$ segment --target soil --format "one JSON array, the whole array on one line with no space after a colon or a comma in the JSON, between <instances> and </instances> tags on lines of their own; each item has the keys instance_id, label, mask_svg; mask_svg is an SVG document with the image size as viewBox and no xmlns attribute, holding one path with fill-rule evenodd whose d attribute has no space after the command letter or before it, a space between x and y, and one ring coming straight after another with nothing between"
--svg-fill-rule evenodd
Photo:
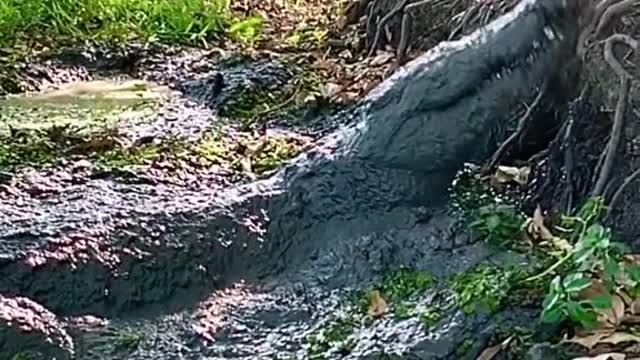
<instances>
[{"instance_id":1,"label":"soil","mask_svg":"<svg viewBox=\"0 0 640 360\"><path fill-rule=\"evenodd\" d=\"M264 54L246 58L226 57L215 51L175 47L148 48L133 44L121 47L70 48L38 55L21 64L19 73L0 88L6 92L54 89L76 80L117 79L145 79L168 85L176 93L146 115L117 121L118 139L129 144L164 143L179 137L185 157L171 156L176 147L159 147L159 153L127 167L105 165L96 148L34 166L7 168L0 173L0 229L0 268L4 277L0 284L0 345L13 338L23 339L10 346L0 346L8 357L21 352L34 359L102 359L305 359L317 354L340 359L375 359L395 354L424 359L472 359L487 346L498 328L531 327L537 315L538 306L515 306L497 314L468 314L452 307L454 295L446 286L432 288L413 299L417 307L442 309L441 318L429 327L416 315L403 319L388 317L372 323L337 327L336 321L355 311L349 299L353 293L378 281L384 272L400 263L412 264L437 276L465 272L488 259L496 263L529 262L529 258L494 250L472 239L464 229L465 222L459 215L431 217L427 208L421 216L401 212L379 216L396 216L401 229L386 233L388 248L370 244L366 236L345 248L340 242L316 261L350 261L369 268L370 279L351 279L343 273L345 286L329 289L298 281L305 277L318 282L327 274L304 274L309 269L271 262L273 273L288 266L287 280L251 282L232 277L254 267L250 260L233 263L237 268L226 268L225 242L212 244L197 235L211 234L206 216L232 186L268 177L330 130L352 120L353 104L316 98L280 112L263 112L256 123L248 123L233 104L244 94L290 86L305 73L279 58ZM579 203L590 191L594 167L606 141L618 81L602 57L601 44L589 52L583 73L594 85L586 98L575 101L574 164L571 198L565 197L567 182L562 180L565 162L561 146L551 147L548 156L538 159L531 182L549 186L532 186L528 207L541 202L546 210ZM623 138L614 170L612 189L640 165L638 146L640 130L636 123L640 84L633 82ZM640 211L639 183L628 187L610 222L617 234L638 249L640 230L634 216ZM252 146L283 149L264 140L281 136L295 147L270 161L271 152L251 153ZM414 48L428 49L452 32L429 28L418 31L426 34ZM626 15L616 30L640 39L639 14ZM345 331L348 341L309 341L327 329ZM228 229L259 233L264 219L252 219L253 224L228 224ZM190 229L171 226L175 214L192 218ZM433 264L431 259L445 256L459 259L456 264ZM414 220L425 234L414 239L408 229ZM179 242L174 234L191 231L195 236L187 242ZM95 145L96 131L80 143ZM211 152L194 154L191 149L204 146ZM122 230L134 226L143 237ZM166 215L167 223L159 227L157 219ZM637 64L640 54L634 54L629 63ZM638 67L627 67L638 78ZM388 58L379 74L391 66ZM251 169L233 159L245 159ZM213 133L224 142L206 138ZM363 221L377 221L373 213ZM422 249L420 254L410 253L410 249ZM16 317L26 320L13 326ZM334 222L336 228L349 224ZM530 148L520 152L531 156ZM101 286L107 278L108 289Z\"/></svg>"}]
</instances>

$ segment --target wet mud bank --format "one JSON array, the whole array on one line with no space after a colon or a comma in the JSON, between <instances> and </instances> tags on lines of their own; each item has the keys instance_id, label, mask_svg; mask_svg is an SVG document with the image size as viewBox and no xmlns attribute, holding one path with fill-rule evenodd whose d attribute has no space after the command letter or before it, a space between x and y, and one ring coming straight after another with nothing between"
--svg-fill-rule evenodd
<instances>
[{"instance_id":1,"label":"wet mud bank","mask_svg":"<svg viewBox=\"0 0 640 360\"><path fill-rule=\"evenodd\" d=\"M494 250L470 236L465 218L448 204L448 189L464 163L485 161L505 138L523 99L533 100L542 86L546 88L543 104L565 114L564 104L578 94L567 91L578 30L571 10L553 2L526 0L496 21L459 41L442 44L398 71L356 106L312 124L343 124L315 142L314 146L283 165L273 176L237 184L185 186L128 183L109 178L88 180L40 197L9 197L0 208L0 248L0 295L13 305L24 297L35 303L28 315L49 326L30 331L38 336L54 335L53 349L38 349L42 356L83 359L201 359L262 359L309 358L374 359L392 356L421 359L472 359L501 331L521 327L531 329L538 305L512 305L503 293L480 290L491 311L467 311L472 302L459 295L471 293L468 277L485 276L500 290L517 273L512 268L525 268L533 262L527 256ZM174 62L157 60L157 70L139 70L150 79L168 81L199 109L193 113L176 112L179 124L211 123L238 94L230 89L286 82L292 75L286 67L255 61L241 71L217 68L194 77L192 71L164 71ZM394 290L416 308L402 315L368 321L352 295L384 279L384 274L405 267L417 269L424 275L402 272L398 275L423 291ZM22 315L8 306L0 324L7 338L27 336L12 319ZM116 69L134 74L138 69L119 64ZM208 71L206 57L195 63ZM6 356L14 356L19 349L10 348Z\"/></svg>"}]
</instances>

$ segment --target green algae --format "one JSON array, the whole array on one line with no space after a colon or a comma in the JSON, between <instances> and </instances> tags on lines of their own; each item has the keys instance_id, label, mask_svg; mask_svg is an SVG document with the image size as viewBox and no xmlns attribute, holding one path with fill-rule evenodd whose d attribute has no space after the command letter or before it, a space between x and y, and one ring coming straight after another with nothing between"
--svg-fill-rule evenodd
<instances>
[{"instance_id":1,"label":"green algae","mask_svg":"<svg viewBox=\"0 0 640 360\"><path fill-rule=\"evenodd\" d=\"M112 108L100 107L94 108L79 106L77 104L28 107L14 104L4 107L0 117L0 169L10 169L22 166L40 166L52 164L61 159L70 155L86 155L94 150L108 151L116 147L118 134L115 130L120 122L126 121L127 118L147 116L153 111L151 107L144 106L135 108L121 106Z\"/></svg>"},{"instance_id":2,"label":"green algae","mask_svg":"<svg viewBox=\"0 0 640 360\"><path fill-rule=\"evenodd\" d=\"M117 352L132 352L136 350L140 345L144 341L145 337L144 333L130 329L119 332L114 340L114 350Z\"/></svg>"},{"instance_id":3,"label":"green algae","mask_svg":"<svg viewBox=\"0 0 640 360\"><path fill-rule=\"evenodd\" d=\"M346 316L338 317L331 320L325 325L303 339L303 344L307 346L307 351L310 359L325 359L325 354L330 350L334 349L342 354L348 354L353 348L355 344L349 339L361 324L356 319L347 315Z\"/></svg>"}]
</instances>

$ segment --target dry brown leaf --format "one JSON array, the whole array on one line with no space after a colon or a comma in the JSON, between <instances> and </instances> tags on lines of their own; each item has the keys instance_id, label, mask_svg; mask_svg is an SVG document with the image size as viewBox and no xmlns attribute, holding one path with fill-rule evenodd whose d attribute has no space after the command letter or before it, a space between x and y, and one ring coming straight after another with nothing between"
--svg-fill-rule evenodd
<instances>
[{"instance_id":1,"label":"dry brown leaf","mask_svg":"<svg viewBox=\"0 0 640 360\"><path fill-rule=\"evenodd\" d=\"M499 344L490 347L483 350L483 351L478 357L476 360L490 360L494 358L501 351L506 348L513 338L513 336L511 336Z\"/></svg>"},{"instance_id":2,"label":"dry brown leaf","mask_svg":"<svg viewBox=\"0 0 640 360\"><path fill-rule=\"evenodd\" d=\"M545 241L553 240L554 236L553 235L544 224L544 216L542 215L542 211L539 205L538 205L535 210L533 215L531 227L533 234L537 235L536 238L542 240L547 240Z\"/></svg>"},{"instance_id":3,"label":"dry brown leaf","mask_svg":"<svg viewBox=\"0 0 640 360\"><path fill-rule=\"evenodd\" d=\"M621 324L625 317L626 306L624 302L621 297L617 295L612 295L612 304L611 308L607 309L602 309L598 311L598 320L605 326L610 326L616 328Z\"/></svg>"},{"instance_id":4,"label":"dry brown leaf","mask_svg":"<svg viewBox=\"0 0 640 360\"><path fill-rule=\"evenodd\" d=\"M640 315L633 315L627 314L624 319L623 322L623 323L628 324L640 324Z\"/></svg>"},{"instance_id":5,"label":"dry brown leaf","mask_svg":"<svg viewBox=\"0 0 640 360\"><path fill-rule=\"evenodd\" d=\"M372 318L377 318L383 315L388 311L388 307L386 302L378 290L374 290L369 293L369 304L368 313Z\"/></svg>"},{"instance_id":6,"label":"dry brown leaf","mask_svg":"<svg viewBox=\"0 0 640 360\"><path fill-rule=\"evenodd\" d=\"M500 183L506 183L513 182L517 183L522 186L526 185L528 183L528 179L530 172L530 167L520 167L522 168L503 166L498 166L498 167L494 176L496 180Z\"/></svg>"},{"instance_id":7,"label":"dry brown leaf","mask_svg":"<svg viewBox=\"0 0 640 360\"><path fill-rule=\"evenodd\" d=\"M631 342L640 343L640 336L622 332L616 332L600 340L599 343L605 343L615 345L624 342Z\"/></svg>"},{"instance_id":8,"label":"dry brown leaf","mask_svg":"<svg viewBox=\"0 0 640 360\"><path fill-rule=\"evenodd\" d=\"M593 357L583 357L575 358L572 360L624 360L626 359L626 355L622 353L607 353L603 354L597 355Z\"/></svg>"},{"instance_id":9,"label":"dry brown leaf","mask_svg":"<svg viewBox=\"0 0 640 360\"><path fill-rule=\"evenodd\" d=\"M388 52L384 52L380 53L369 62L369 65L374 67L377 66L383 65L387 63L392 60L394 56L392 53Z\"/></svg>"},{"instance_id":10,"label":"dry brown leaf","mask_svg":"<svg viewBox=\"0 0 640 360\"><path fill-rule=\"evenodd\" d=\"M561 341L564 343L572 343L580 345L588 349L592 349L596 345L600 343L602 339L607 337L615 331L612 329L602 329L604 330L599 330L582 335L577 335L572 338Z\"/></svg>"}]
</instances>

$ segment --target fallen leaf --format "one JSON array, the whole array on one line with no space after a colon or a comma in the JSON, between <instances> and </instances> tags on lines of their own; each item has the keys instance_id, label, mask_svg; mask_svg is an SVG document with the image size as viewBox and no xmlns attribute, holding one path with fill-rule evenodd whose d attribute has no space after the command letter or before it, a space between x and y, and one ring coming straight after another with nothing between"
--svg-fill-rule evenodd
<instances>
[{"instance_id":1,"label":"fallen leaf","mask_svg":"<svg viewBox=\"0 0 640 360\"><path fill-rule=\"evenodd\" d=\"M484 350L478 357L476 360L490 360L494 358L501 351L506 348L513 338L513 336L511 336L499 344L490 347L485 349Z\"/></svg>"},{"instance_id":2,"label":"fallen leaf","mask_svg":"<svg viewBox=\"0 0 640 360\"><path fill-rule=\"evenodd\" d=\"M572 360L624 360L626 359L626 355L621 353L608 353L604 354L601 354L594 357L583 357L575 358Z\"/></svg>"},{"instance_id":3,"label":"fallen leaf","mask_svg":"<svg viewBox=\"0 0 640 360\"><path fill-rule=\"evenodd\" d=\"M383 65L389 62L395 56L391 53L387 52L383 52L379 54L369 62L370 67L371 66L378 66Z\"/></svg>"},{"instance_id":4,"label":"fallen leaf","mask_svg":"<svg viewBox=\"0 0 640 360\"><path fill-rule=\"evenodd\" d=\"M388 307L386 302L378 290L374 290L369 293L369 303L368 314L373 317L377 318L381 316L387 312Z\"/></svg>"},{"instance_id":5,"label":"fallen leaf","mask_svg":"<svg viewBox=\"0 0 640 360\"><path fill-rule=\"evenodd\" d=\"M611 308L607 309L602 309L598 310L598 319L606 326L618 327L622 322L625 316L625 311L626 307L624 302L620 296L616 295L612 295L611 300L612 300L612 304Z\"/></svg>"},{"instance_id":6,"label":"fallen leaf","mask_svg":"<svg viewBox=\"0 0 640 360\"><path fill-rule=\"evenodd\" d=\"M625 342L631 342L640 343L640 337L632 334L621 332L616 332L606 337L601 339L600 339L599 343L603 344L605 343L614 345Z\"/></svg>"},{"instance_id":7,"label":"fallen leaf","mask_svg":"<svg viewBox=\"0 0 640 360\"><path fill-rule=\"evenodd\" d=\"M612 334L615 331L612 329L607 329L605 330L600 330L593 332L588 333L584 335L577 335L572 338L563 340L562 343L572 343L580 345L588 349L592 349L595 345L599 344L602 339Z\"/></svg>"},{"instance_id":8,"label":"fallen leaf","mask_svg":"<svg viewBox=\"0 0 640 360\"><path fill-rule=\"evenodd\" d=\"M542 211L539 205L538 205L535 210L533 215L531 225L530 223L531 234L535 236L536 239L549 241L555 237L553 235L544 224L544 216L542 215Z\"/></svg>"},{"instance_id":9,"label":"fallen leaf","mask_svg":"<svg viewBox=\"0 0 640 360\"><path fill-rule=\"evenodd\" d=\"M520 167L522 168L503 166L498 166L498 167L494 176L496 180L500 183L506 183L513 182L517 183L522 186L526 185L528 183L528 179L530 172L530 167Z\"/></svg>"}]
</instances>

